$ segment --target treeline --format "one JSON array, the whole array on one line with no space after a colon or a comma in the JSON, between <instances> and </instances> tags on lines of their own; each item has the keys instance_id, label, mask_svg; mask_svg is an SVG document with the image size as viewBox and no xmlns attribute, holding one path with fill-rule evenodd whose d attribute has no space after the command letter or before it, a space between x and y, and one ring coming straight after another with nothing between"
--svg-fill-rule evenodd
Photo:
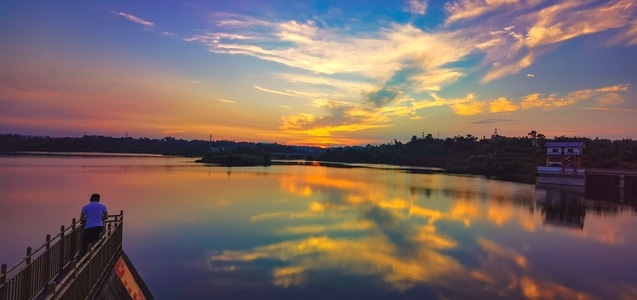
<instances>
[{"instance_id":1,"label":"treeline","mask_svg":"<svg viewBox=\"0 0 637 300\"><path fill-rule=\"evenodd\" d=\"M100 136L86 136L79 138L68 138L39 137L8 134L0 135L0 153L28 151L69 152L141 153L217 159L223 154L227 159L246 156L259 156L269 161L273 153L306 153L308 157L323 161L354 163L370 163L443 168L450 173L483 175L492 178L522 182L535 182L535 167L545 164L545 144L548 140L542 134L532 131L525 137L506 137L495 134L489 139L479 139L471 134L442 139L435 138L430 134L421 138L414 136L406 143L395 140L386 144L359 146L336 147L325 150L315 147L288 146L275 143L258 143L227 141L184 140L171 137L156 139L123 137L119 138ZM618 140L560 136L551 141L579 141L585 143L584 156L584 166L588 168L606 168L637 169L637 142L630 139Z\"/></svg>"},{"instance_id":2,"label":"treeline","mask_svg":"<svg viewBox=\"0 0 637 300\"><path fill-rule=\"evenodd\" d=\"M262 155L275 152L292 152L304 150L297 147L282 145L274 143L258 143L227 141L223 140L215 141L177 139L173 137L158 139L123 137L117 138L113 137L89 135L77 138L69 137L64 138L29 136L10 134L2 134L0 138L0 153L21 152L29 151L34 152L86 152L154 154L191 157L203 157L214 151L237 154L258 154Z\"/></svg>"},{"instance_id":3,"label":"treeline","mask_svg":"<svg viewBox=\"0 0 637 300\"><path fill-rule=\"evenodd\" d=\"M329 149L326 153L319 157L319 160L355 163L376 163L413 166L434 167L442 168L451 173L483 175L492 178L522 182L535 182L535 167L545 164L545 144L547 140L544 135L531 131L528 136L520 137L508 137L495 135L490 139L479 139L471 134L443 139L436 139L430 134L422 138L412 137L409 142L403 143L395 140L391 143L376 145L369 145L362 147L343 147ZM612 141L607 139L593 139L581 137L570 137L560 136L551 141L581 141L585 142L584 157L584 166L591 168L614 168L637 169L637 142L629 139Z\"/></svg>"}]
</instances>

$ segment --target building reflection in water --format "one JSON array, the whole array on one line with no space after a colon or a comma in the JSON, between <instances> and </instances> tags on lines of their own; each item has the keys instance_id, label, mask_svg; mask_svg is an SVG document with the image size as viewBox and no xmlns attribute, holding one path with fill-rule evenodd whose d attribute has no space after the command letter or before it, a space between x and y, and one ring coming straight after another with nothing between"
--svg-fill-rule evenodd
<instances>
[{"instance_id":1,"label":"building reflection in water","mask_svg":"<svg viewBox=\"0 0 637 300\"><path fill-rule=\"evenodd\" d=\"M585 191L584 187L543 185L538 185L536 188L538 199L538 203L541 208L544 226L556 226L580 230L583 230L586 211Z\"/></svg>"},{"instance_id":2,"label":"building reflection in water","mask_svg":"<svg viewBox=\"0 0 637 300\"><path fill-rule=\"evenodd\" d=\"M585 217L587 213L596 217L616 217L624 211L629 210L634 214L637 213L637 202L624 200L620 201L612 197L605 198L596 193L591 193L589 188L571 186L549 185L536 185L537 203L541 210L544 226L556 226L573 229L582 230L584 226Z\"/></svg>"}]
</instances>

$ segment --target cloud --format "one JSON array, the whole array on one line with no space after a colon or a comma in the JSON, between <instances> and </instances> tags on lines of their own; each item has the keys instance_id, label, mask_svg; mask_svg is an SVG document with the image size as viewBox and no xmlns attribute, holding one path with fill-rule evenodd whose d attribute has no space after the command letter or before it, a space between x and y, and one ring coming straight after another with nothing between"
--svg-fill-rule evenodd
<instances>
[{"instance_id":1,"label":"cloud","mask_svg":"<svg viewBox=\"0 0 637 300\"><path fill-rule=\"evenodd\" d=\"M423 15L425 14L428 6L428 0L408 0L406 11L412 14Z\"/></svg>"},{"instance_id":2,"label":"cloud","mask_svg":"<svg viewBox=\"0 0 637 300\"><path fill-rule=\"evenodd\" d=\"M351 99L353 95L370 93L373 91L378 89L376 85L367 81L354 79L344 80L316 74L312 75L303 74L281 73L278 77L299 87L307 87L307 91L294 91L294 94L311 100L324 98L337 99L344 101Z\"/></svg>"},{"instance_id":3,"label":"cloud","mask_svg":"<svg viewBox=\"0 0 637 300\"><path fill-rule=\"evenodd\" d=\"M217 101L225 103L234 104L238 103L237 102L232 100L224 99L217 99Z\"/></svg>"},{"instance_id":4,"label":"cloud","mask_svg":"<svg viewBox=\"0 0 637 300\"><path fill-rule=\"evenodd\" d=\"M394 118L400 118L419 119L418 111L423 109L446 106L451 108L453 113L460 116L472 116L485 113L511 113L523 109L533 109L538 108L544 110L556 109L592 100L601 106L610 106L623 103L623 99L618 93L628 90L628 85L623 84L593 89L585 89L571 92L563 96L556 94L543 95L538 93L529 94L517 100L500 97L490 100L483 100L478 98L473 94L468 94L462 98L443 98L431 93L432 99L416 100L389 90L382 90L369 94L367 100L373 105L369 106L353 103L324 100L314 101L317 107L326 109L329 113L325 116L318 116L314 114L303 113L282 117L283 124L278 128L286 132L303 135L328 137L334 134L394 126ZM487 119L474 123L490 123L512 121L503 119Z\"/></svg>"},{"instance_id":5,"label":"cloud","mask_svg":"<svg viewBox=\"0 0 637 300\"><path fill-rule=\"evenodd\" d=\"M400 91L392 88L388 88L386 89L382 89L366 96L366 101L372 102L378 107L384 106L384 105L392 102L399 96L400 92Z\"/></svg>"},{"instance_id":6,"label":"cloud","mask_svg":"<svg viewBox=\"0 0 637 300\"><path fill-rule=\"evenodd\" d=\"M609 93L607 94L601 95L597 97L597 103L602 106L608 106L621 104L624 102L623 98L619 95L615 93Z\"/></svg>"},{"instance_id":7,"label":"cloud","mask_svg":"<svg viewBox=\"0 0 637 300\"><path fill-rule=\"evenodd\" d=\"M149 21L144 20L131 14L129 14L121 12L112 11L110 12L116 15L121 16L131 21L142 25L146 27L153 27L154 25L154 23Z\"/></svg>"},{"instance_id":8,"label":"cloud","mask_svg":"<svg viewBox=\"0 0 637 300\"><path fill-rule=\"evenodd\" d=\"M594 90L596 92L602 93L606 93L623 92L628 91L630 85L628 84L621 84L617 85L599 88Z\"/></svg>"},{"instance_id":9,"label":"cloud","mask_svg":"<svg viewBox=\"0 0 637 300\"><path fill-rule=\"evenodd\" d=\"M497 99L490 102L489 103L490 108L490 112L494 113L505 112L511 112L515 111L519 109L519 106L513 103L507 99L503 97L501 97Z\"/></svg>"},{"instance_id":10,"label":"cloud","mask_svg":"<svg viewBox=\"0 0 637 300\"><path fill-rule=\"evenodd\" d=\"M335 109L332 114L326 116L320 117L310 114L304 113L282 117L283 124L278 128L287 132L301 135L321 137L327 137L331 136L335 133L352 132L371 129L382 128L391 126L393 125L375 121L375 114L360 116L355 114L348 110L343 109L342 111Z\"/></svg>"},{"instance_id":11,"label":"cloud","mask_svg":"<svg viewBox=\"0 0 637 300\"><path fill-rule=\"evenodd\" d=\"M473 94L468 94L465 99L459 99L454 103L450 105L452 109L455 114L460 115L466 116L478 114L483 112L488 104L476 100Z\"/></svg>"},{"instance_id":12,"label":"cloud","mask_svg":"<svg viewBox=\"0 0 637 300\"><path fill-rule=\"evenodd\" d=\"M12 88L13 92L21 96L32 97L58 97L62 94L58 93L60 92L43 90L38 90L19 88Z\"/></svg>"},{"instance_id":13,"label":"cloud","mask_svg":"<svg viewBox=\"0 0 637 300\"><path fill-rule=\"evenodd\" d=\"M304 21L291 20L279 22L232 14L218 13L213 15L215 25L220 29L184 39L188 41L206 44L212 52L239 55L247 55L320 74L359 74L382 84L397 72L414 65L419 71L411 78L417 90L440 90L442 84L449 84L465 75L465 70L448 67L450 63L456 62L477 51L485 53L483 64L491 67L482 79L485 83L508 75L515 74L532 65L539 55L537 48L582 36L612 29L623 28L623 38L619 40L630 45L637 36L637 23L631 19L631 8L634 4L629 0L615 0L601 8L586 1L574 1L554 3L525 2L516 0L497 0L485 1L464 0L447 3L445 7L447 13L446 26L462 21L480 23L480 27L468 23L451 31L441 28L426 32L407 24L391 24L374 32L355 32L349 28L331 27L324 21L317 23L315 19ZM410 10L419 13L424 11L428 2L411 0L407 3Z\"/></svg>"},{"instance_id":14,"label":"cloud","mask_svg":"<svg viewBox=\"0 0 637 300\"><path fill-rule=\"evenodd\" d=\"M528 47L534 47L540 45L546 45L569 39L610 29L623 27L627 25L631 17L629 7L634 6L631 0L621 0L617 1L611 1L602 7L590 7L588 1L575 1L556 4L541 10L531 15L536 21L528 31L526 40Z\"/></svg>"},{"instance_id":15,"label":"cloud","mask_svg":"<svg viewBox=\"0 0 637 300\"><path fill-rule=\"evenodd\" d=\"M258 90L271 93L288 96L294 97L294 95L289 93L272 90L260 87L260 86L255 85L254 88L258 89Z\"/></svg>"},{"instance_id":16,"label":"cloud","mask_svg":"<svg viewBox=\"0 0 637 300\"><path fill-rule=\"evenodd\" d=\"M459 115L468 116L479 114L488 110L491 113L501 113L514 112L523 109L530 109L539 108L545 110L560 108L580 103L594 99L599 106L608 106L620 104L624 102L623 98L618 93L628 91L629 84L621 84L619 85L610 86L594 89L586 89L574 91L562 96L555 94L544 95L537 93L533 93L522 97L517 105L513 100L501 97L489 101L477 99L474 94L468 94L465 98L455 99L436 99L440 105L450 106L455 114Z\"/></svg>"},{"instance_id":17,"label":"cloud","mask_svg":"<svg viewBox=\"0 0 637 300\"><path fill-rule=\"evenodd\" d=\"M489 1L473 0L459 0L461 1L447 2L445 5L445 10L448 14L446 24L450 24L459 21L467 19L472 19L493 11L500 8L505 5L517 4L519 0L493 0Z\"/></svg>"},{"instance_id":18,"label":"cloud","mask_svg":"<svg viewBox=\"0 0 637 300\"><path fill-rule=\"evenodd\" d=\"M496 123L507 122L511 122L515 120L505 119L485 119L478 121L472 123L477 124L489 124Z\"/></svg>"},{"instance_id":19,"label":"cloud","mask_svg":"<svg viewBox=\"0 0 637 300\"><path fill-rule=\"evenodd\" d=\"M432 69L424 71L413 76L408 79L414 84L414 89L417 91L440 91L444 85L450 84L454 82L465 75L462 71L458 69L446 68L441 68L437 69Z\"/></svg>"},{"instance_id":20,"label":"cloud","mask_svg":"<svg viewBox=\"0 0 637 300\"><path fill-rule=\"evenodd\" d=\"M398 118L420 119L419 110L448 105L455 115L470 116L486 113L509 113L524 109L553 109L572 105L592 99L599 105L605 106L623 103L618 90L614 96L610 92L591 89L576 91L565 96L532 94L516 99L501 98L479 99L471 93L464 98L441 98L434 94L474 74L482 74L481 82L486 83L511 75L521 73L553 48L546 47L585 35L613 30L617 37L616 43L630 44L637 36L637 24L631 18L633 3L627 0L613 0L600 7L597 2L587 1L550 2L507 0L462 0L448 3L445 7L447 19L442 27L430 29L417 28L414 24L388 23L362 31L329 22L329 18L315 17L304 20L261 18L225 13L211 14L212 29L183 39L188 42L201 43L215 54L244 55L290 67L293 71L274 75L294 85L294 89L274 90L255 85L256 90L310 100L316 108L324 110L323 114L302 112L282 117L281 131L319 138L332 137L340 133L393 126L399 122ZM405 11L415 14L425 14L429 1L406 1ZM532 79L536 74L526 73Z\"/></svg>"},{"instance_id":21,"label":"cloud","mask_svg":"<svg viewBox=\"0 0 637 300\"><path fill-rule=\"evenodd\" d=\"M475 29L473 33L481 43L481 50L485 52L486 56L484 60L485 65L491 64L492 68L485 75L481 81L488 82L509 75L517 73L534 63L539 56L544 46L558 43L582 36L610 30L616 30L620 32L613 40L615 44L622 43L629 45L637 35L637 31L633 31L634 25L633 17L634 5L631 0L616 0L605 3L602 8L591 1L569 1L545 4L541 7L537 2L518 3L514 1L461 1L460 4L451 5L447 11L452 13L447 20L447 24L464 19L480 22L480 29ZM499 30L500 26L508 23L516 26L508 26L503 30ZM485 29L492 28L488 34L482 33ZM465 29L462 32L470 32L473 30ZM520 31L515 30L522 27Z\"/></svg>"},{"instance_id":22,"label":"cloud","mask_svg":"<svg viewBox=\"0 0 637 300\"><path fill-rule=\"evenodd\" d=\"M303 22L292 21L278 22L269 22L247 18L242 18L236 22L218 20L217 25L228 31L222 32L212 32L193 36L185 40L206 44L213 53L248 55L319 74L354 74L363 76L367 79L382 83L393 77L395 73L409 67L414 67L421 70L436 70L451 62L459 61L469 53L472 47L452 34L444 33L426 33L410 24L393 24L376 32L357 35L345 28L318 26L313 19ZM241 35L232 31L241 31Z\"/></svg>"},{"instance_id":23,"label":"cloud","mask_svg":"<svg viewBox=\"0 0 637 300\"><path fill-rule=\"evenodd\" d=\"M633 20L630 26L618 35L615 39L615 43L616 43L620 44L624 42L624 40L627 45L637 45L637 20Z\"/></svg>"},{"instance_id":24,"label":"cloud","mask_svg":"<svg viewBox=\"0 0 637 300\"><path fill-rule=\"evenodd\" d=\"M597 102L601 105L606 105L622 103L623 99L618 94L614 93L620 91L625 91L628 89L628 85L623 84L595 89L585 89L572 92L562 97L555 94L551 94L547 96L536 93L530 94L522 98L520 105L522 109L540 108L546 110L571 105L592 99L597 99Z\"/></svg>"}]
</instances>

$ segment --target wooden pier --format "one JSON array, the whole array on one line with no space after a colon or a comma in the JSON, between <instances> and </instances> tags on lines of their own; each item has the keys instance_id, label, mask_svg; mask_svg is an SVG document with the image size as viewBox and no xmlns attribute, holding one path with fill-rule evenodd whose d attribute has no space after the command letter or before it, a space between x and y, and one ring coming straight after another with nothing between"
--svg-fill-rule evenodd
<instances>
[{"instance_id":1,"label":"wooden pier","mask_svg":"<svg viewBox=\"0 0 637 300\"><path fill-rule=\"evenodd\" d=\"M0 271L0 300L55 299L153 299L152 295L128 258L122 249L123 231L123 211L118 215L110 215L106 221L103 236L90 249L83 257L79 257L83 228L74 218L70 227L62 226L59 234L53 237L47 235L44 245L34 250L30 247L26 248L26 257L13 266L2 265Z\"/></svg>"}]
</instances>

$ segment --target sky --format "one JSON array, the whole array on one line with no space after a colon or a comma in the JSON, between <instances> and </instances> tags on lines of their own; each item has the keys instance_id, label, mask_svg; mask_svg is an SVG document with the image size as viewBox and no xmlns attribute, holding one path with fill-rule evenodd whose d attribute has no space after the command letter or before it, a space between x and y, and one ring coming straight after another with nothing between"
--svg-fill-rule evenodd
<instances>
[{"instance_id":1,"label":"sky","mask_svg":"<svg viewBox=\"0 0 637 300\"><path fill-rule=\"evenodd\" d=\"M612 139L637 138L637 4L632 0L524 0L282 1L164 1L25 1L5 0L0 3L0 133L77 138L86 135L227 140L317 146L367 145L403 141L429 134L441 138L470 135L489 138L496 130L500 136L526 136L532 129L550 138L561 135Z\"/></svg>"}]
</instances>

